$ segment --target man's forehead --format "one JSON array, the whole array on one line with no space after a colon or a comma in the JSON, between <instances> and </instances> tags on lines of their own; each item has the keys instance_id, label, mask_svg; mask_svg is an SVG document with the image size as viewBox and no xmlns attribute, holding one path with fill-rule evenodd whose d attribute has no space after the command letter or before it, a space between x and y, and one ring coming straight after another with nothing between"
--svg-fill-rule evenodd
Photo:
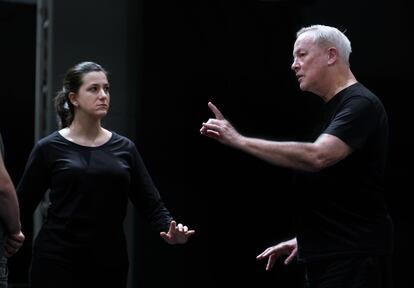
<instances>
[{"instance_id":1,"label":"man's forehead","mask_svg":"<svg viewBox=\"0 0 414 288\"><path fill-rule=\"evenodd\" d=\"M313 45L313 39L311 35L308 34L310 33L305 33L309 35L307 35L301 34L296 40L294 44L294 51L295 51L299 49L303 49L310 46L312 43Z\"/></svg>"}]
</instances>

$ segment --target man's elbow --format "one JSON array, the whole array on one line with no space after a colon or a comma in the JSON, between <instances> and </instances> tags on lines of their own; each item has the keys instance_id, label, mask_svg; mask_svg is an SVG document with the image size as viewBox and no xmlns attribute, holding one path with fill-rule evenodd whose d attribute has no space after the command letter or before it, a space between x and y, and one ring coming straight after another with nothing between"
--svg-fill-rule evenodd
<instances>
[{"instance_id":1,"label":"man's elbow","mask_svg":"<svg viewBox=\"0 0 414 288\"><path fill-rule=\"evenodd\" d=\"M326 157L326 155L316 155L318 156L314 157L310 160L309 159L308 165L309 171L314 172L318 172L334 165L346 157L340 158L334 158Z\"/></svg>"},{"instance_id":2,"label":"man's elbow","mask_svg":"<svg viewBox=\"0 0 414 288\"><path fill-rule=\"evenodd\" d=\"M319 172L332 165L329 160L320 155L316 155L310 159L309 160L307 164L307 170L310 172Z\"/></svg>"}]
</instances>

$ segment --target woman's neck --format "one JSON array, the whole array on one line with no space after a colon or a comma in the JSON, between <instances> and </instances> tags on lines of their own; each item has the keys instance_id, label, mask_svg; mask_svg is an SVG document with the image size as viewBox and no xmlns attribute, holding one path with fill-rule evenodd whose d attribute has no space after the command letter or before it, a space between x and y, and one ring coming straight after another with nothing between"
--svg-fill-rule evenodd
<instances>
[{"instance_id":1,"label":"woman's neck","mask_svg":"<svg viewBox=\"0 0 414 288\"><path fill-rule=\"evenodd\" d=\"M76 121L76 119L74 119L74 121L70 124L69 129L72 135L93 139L97 138L102 132L104 130L102 129L100 121L87 122L85 121Z\"/></svg>"},{"instance_id":2,"label":"woman's neck","mask_svg":"<svg viewBox=\"0 0 414 288\"><path fill-rule=\"evenodd\" d=\"M99 146L107 142L110 138L112 134L107 130L100 126L100 122L80 122L74 120L69 127L64 128L59 131L62 136L71 141L77 144L85 146L94 147Z\"/></svg>"}]
</instances>

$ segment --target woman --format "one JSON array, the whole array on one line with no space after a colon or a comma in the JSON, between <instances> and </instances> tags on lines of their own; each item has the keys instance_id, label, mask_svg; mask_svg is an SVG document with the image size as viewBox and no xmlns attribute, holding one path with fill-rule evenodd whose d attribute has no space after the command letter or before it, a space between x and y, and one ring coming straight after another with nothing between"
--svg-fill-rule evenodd
<instances>
[{"instance_id":1,"label":"woman","mask_svg":"<svg viewBox=\"0 0 414 288\"><path fill-rule=\"evenodd\" d=\"M110 100L107 73L100 65L92 62L82 62L69 69L65 77L62 89L55 98L55 105L60 121L61 129L38 141L32 151L18 187L18 194L22 212L32 214L48 189L49 202L46 219L34 243L30 275L31 288L42 287L126 287L128 267L128 262L123 223L126 214L128 197L143 216L147 220L160 232L160 236L169 244L183 244L195 232L182 224L176 224L163 202L133 142L125 137L101 127L101 119L107 115Z\"/></svg>"}]
</instances>

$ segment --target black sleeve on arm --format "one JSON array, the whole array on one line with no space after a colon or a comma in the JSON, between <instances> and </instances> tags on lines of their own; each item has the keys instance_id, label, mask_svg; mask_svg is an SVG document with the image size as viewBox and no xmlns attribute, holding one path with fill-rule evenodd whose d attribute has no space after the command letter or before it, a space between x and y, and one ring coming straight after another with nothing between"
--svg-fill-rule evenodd
<instances>
[{"instance_id":1,"label":"black sleeve on arm","mask_svg":"<svg viewBox=\"0 0 414 288\"><path fill-rule=\"evenodd\" d=\"M17 187L17 197L18 195L20 209L23 214L28 217L32 217L35 210L45 193L48 188L47 184L48 180L47 169L43 155L43 152L40 145L36 144L32 151L26 164L24 172L22 177Z\"/></svg>"},{"instance_id":2,"label":"black sleeve on arm","mask_svg":"<svg viewBox=\"0 0 414 288\"><path fill-rule=\"evenodd\" d=\"M376 127L375 122L377 121L373 104L368 99L361 97L352 97L344 101L342 109L337 113L332 121L324 132L325 133L336 136L356 150L362 147L369 136L373 132L372 129Z\"/></svg>"},{"instance_id":3,"label":"black sleeve on arm","mask_svg":"<svg viewBox=\"0 0 414 288\"><path fill-rule=\"evenodd\" d=\"M162 231L168 231L172 217L161 198L159 192L154 184L152 179L144 163L142 158L136 148L135 145L131 144L132 161L131 174L131 183L130 198L132 202L144 219L150 223L153 228L159 232Z\"/></svg>"}]
</instances>

